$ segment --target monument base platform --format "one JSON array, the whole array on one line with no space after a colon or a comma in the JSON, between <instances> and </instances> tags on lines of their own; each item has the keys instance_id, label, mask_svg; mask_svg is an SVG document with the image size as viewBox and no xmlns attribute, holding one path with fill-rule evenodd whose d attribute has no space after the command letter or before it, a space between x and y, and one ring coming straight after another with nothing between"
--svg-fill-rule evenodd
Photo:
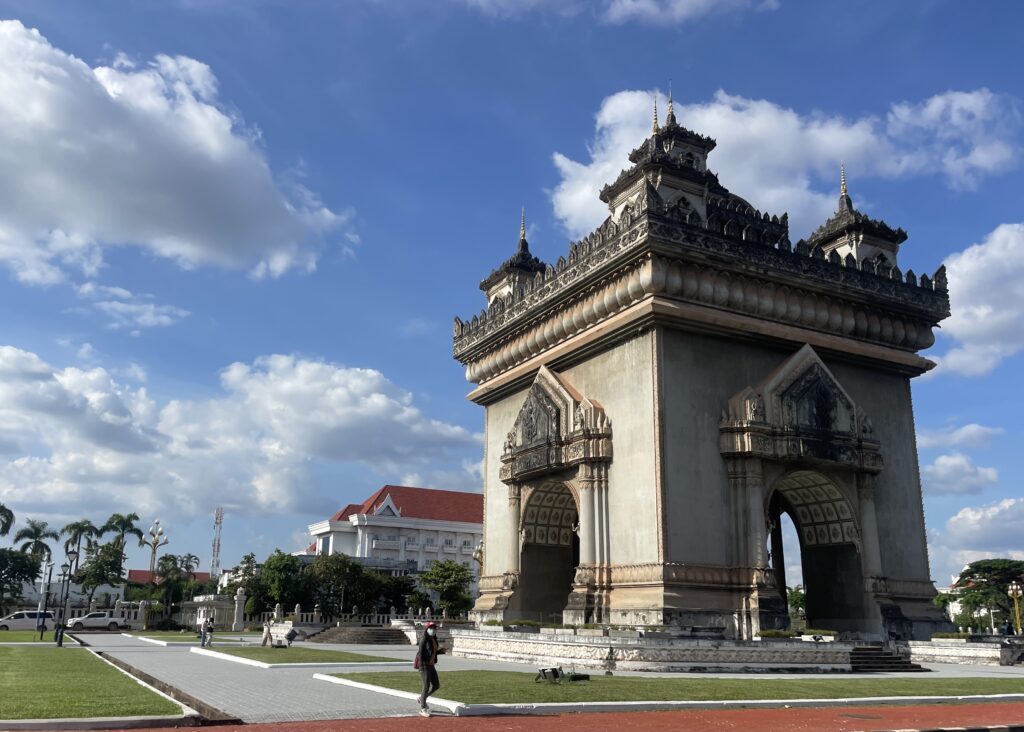
<instances>
[{"instance_id":1,"label":"monument base platform","mask_svg":"<svg viewBox=\"0 0 1024 732\"><path fill-rule=\"evenodd\" d=\"M776 673L847 673L852 671L851 655L856 644L848 642L811 642L787 639L752 641L618 637L482 630L452 629L451 634L452 654L461 657L570 668L616 671Z\"/></svg>"}]
</instances>

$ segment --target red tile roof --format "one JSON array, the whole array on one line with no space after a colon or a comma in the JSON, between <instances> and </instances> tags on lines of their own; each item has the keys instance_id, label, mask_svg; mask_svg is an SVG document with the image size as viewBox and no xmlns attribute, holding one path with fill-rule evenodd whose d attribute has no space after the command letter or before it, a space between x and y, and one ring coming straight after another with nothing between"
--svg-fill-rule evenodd
<instances>
[{"instance_id":1,"label":"red tile roof","mask_svg":"<svg viewBox=\"0 0 1024 732\"><path fill-rule=\"evenodd\" d=\"M483 523L483 495L479 493L402 486L386 485L361 504L350 504L333 515L329 520L340 521L357 514L374 514L379 507L389 496L402 517L473 523Z\"/></svg>"},{"instance_id":2,"label":"red tile roof","mask_svg":"<svg viewBox=\"0 0 1024 732\"><path fill-rule=\"evenodd\" d=\"M128 581L140 584L150 584L153 580L152 575L149 570L129 569L127 577ZM192 572L192 580L200 583L209 581L210 577L210 572ZM163 580L158 575L155 582L158 584Z\"/></svg>"}]
</instances>

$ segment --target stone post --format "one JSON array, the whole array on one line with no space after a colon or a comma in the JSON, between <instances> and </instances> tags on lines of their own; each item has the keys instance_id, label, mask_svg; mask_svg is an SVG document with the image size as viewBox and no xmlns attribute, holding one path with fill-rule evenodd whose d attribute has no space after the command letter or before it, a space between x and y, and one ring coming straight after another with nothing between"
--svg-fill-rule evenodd
<instances>
[{"instance_id":1,"label":"stone post","mask_svg":"<svg viewBox=\"0 0 1024 732\"><path fill-rule=\"evenodd\" d=\"M297 603L294 609L294 622L296 623L300 622L300 618L302 611L301 604Z\"/></svg>"},{"instance_id":2,"label":"stone post","mask_svg":"<svg viewBox=\"0 0 1024 732\"><path fill-rule=\"evenodd\" d=\"M321 606L318 602L314 606L313 611L316 622L323 622L323 618L322 613Z\"/></svg>"},{"instance_id":3,"label":"stone post","mask_svg":"<svg viewBox=\"0 0 1024 732\"><path fill-rule=\"evenodd\" d=\"M244 627L244 609L246 601L246 597L244 588L240 586L237 590L235 597L234 612L232 627L232 632L240 632Z\"/></svg>"},{"instance_id":4,"label":"stone post","mask_svg":"<svg viewBox=\"0 0 1024 732\"><path fill-rule=\"evenodd\" d=\"M868 577L882 577L876 514L874 501L875 485L875 475L860 473L857 479L861 519L861 539L864 575Z\"/></svg>"},{"instance_id":5,"label":"stone post","mask_svg":"<svg viewBox=\"0 0 1024 732\"><path fill-rule=\"evenodd\" d=\"M276 603L274 610L274 622L281 622L283 618L283 611L281 603Z\"/></svg>"},{"instance_id":6,"label":"stone post","mask_svg":"<svg viewBox=\"0 0 1024 732\"><path fill-rule=\"evenodd\" d=\"M587 477L579 482L580 509L579 514L580 538L580 565L585 566L593 566L596 561L595 522L594 496L595 488L593 479L588 476L591 471L587 470Z\"/></svg>"},{"instance_id":7,"label":"stone post","mask_svg":"<svg viewBox=\"0 0 1024 732\"><path fill-rule=\"evenodd\" d=\"M509 487L508 500L509 509L508 516L508 529L509 533L507 567L507 571L518 574L520 570L520 533L521 511L521 486L512 483Z\"/></svg>"}]
</instances>

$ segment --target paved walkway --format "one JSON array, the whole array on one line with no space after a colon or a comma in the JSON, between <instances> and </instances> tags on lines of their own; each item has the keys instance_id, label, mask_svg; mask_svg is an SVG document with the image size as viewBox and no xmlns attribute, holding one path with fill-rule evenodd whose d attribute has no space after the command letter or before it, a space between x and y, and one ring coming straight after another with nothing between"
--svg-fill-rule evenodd
<instances>
[{"instance_id":1,"label":"paved walkway","mask_svg":"<svg viewBox=\"0 0 1024 732\"><path fill-rule=\"evenodd\" d=\"M313 680L314 671L330 672L332 668L261 669L192 653L185 647L163 647L115 634L96 634L88 637L89 644L247 723L394 717L415 714L414 703L384 694ZM632 726L635 719L701 720L701 724L710 724L722 714L725 721L733 711L628 713L626 725L615 721L621 715L602 712L594 728L661 729ZM814 719L817 712L836 723L869 722L873 713L859 707L815 710L734 710L738 714L768 715L773 718ZM999 667L935 665L927 678L979 677L1024 679L1024 667ZM535 671L535 666L444 657L441 672L457 670L502 670ZM411 646L338 646L316 644L323 649L335 648L407 661L411 666L415 648ZM539 720L593 718L592 714L525 718L502 718L508 726L493 729L523 730L543 728ZM482 723L481 718L463 719L440 717L416 722L469 730ZM1017 721L1024 722L1024 704L970 705L991 712L1004 707L1019 715ZM806 675L720 674L726 678L782 678L807 680ZM755 717L748 717L745 726L737 723L738 718L719 727L678 727L694 729L769 729L748 726ZM382 726L334 726L329 728L361 730L395 729L393 721ZM624 672L617 674L708 678L708 674L663 674ZM964 706L937 706L935 714L952 715ZM827 728L849 730L891 729L883 727L847 725ZM267 729L322 730L329 727L284 726ZM879 674L844 674L842 678L879 678ZM910 707L883 707L897 715L905 715ZM395 670L367 663L358 670ZM774 729L826 729L814 727L770 727ZM886 674L890 677L906 675L921 679L921 674ZM412 720L402 722L403 729Z\"/></svg>"}]
</instances>

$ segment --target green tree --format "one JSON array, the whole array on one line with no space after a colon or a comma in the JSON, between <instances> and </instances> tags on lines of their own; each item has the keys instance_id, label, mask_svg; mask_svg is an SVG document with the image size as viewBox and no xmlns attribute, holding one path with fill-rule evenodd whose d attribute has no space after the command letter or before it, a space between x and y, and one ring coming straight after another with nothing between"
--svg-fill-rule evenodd
<instances>
[{"instance_id":1,"label":"green tree","mask_svg":"<svg viewBox=\"0 0 1024 732\"><path fill-rule=\"evenodd\" d=\"M301 603L307 596L302 562L297 558L278 549L263 563L260 575L268 596L273 603L280 603L286 613L297 603Z\"/></svg>"},{"instance_id":2,"label":"green tree","mask_svg":"<svg viewBox=\"0 0 1024 732\"><path fill-rule=\"evenodd\" d=\"M27 519L25 527L15 533L14 543L22 542L20 550L35 557L41 561L52 556L50 546L46 543L47 539L58 540L60 535L55 531L48 528L48 522L33 519Z\"/></svg>"},{"instance_id":3,"label":"green tree","mask_svg":"<svg viewBox=\"0 0 1024 732\"><path fill-rule=\"evenodd\" d=\"M101 536L110 533L115 534L115 540L120 549L122 556L119 567L119 574L123 567L127 536L134 536L140 543L143 538L143 531L136 524L140 517L137 513L132 512L128 514L113 513L100 529Z\"/></svg>"},{"instance_id":4,"label":"green tree","mask_svg":"<svg viewBox=\"0 0 1024 732\"><path fill-rule=\"evenodd\" d=\"M199 557L191 553L187 553L179 556L179 567L185 577L186 581L190 581L194 578L195 572L198 568L200 563Z\"/></svg>"},{"instance_id":5,"label":"green tree","mask_svg":"<svg viewBox=\"0 0 1024 732\"><path fill-rule=\"evenodd\" d=\"M75 576L75 581L81 585L83 590L88 593L88 605L91 605L95 593L98 588L105 585L118 586L122 581L122 553L119 546L115 541L104 544L96 544L87 554L85 560L80 563L79 569Z\"/></svg>"},{"instance_id":6,"label":"green tree","mask_svg":"<svg viewBox=\"0 0 1024 732\"><path fill-rule=\"evenodd\" d=\"M309 584L314 602L319 604L323 614L330 617L336 617L355 606L365 609L376 607L383 580L378 574L366 571L364 567L343 554L319 555L308 570Z\"/></svg>"},{"instance_id":7,"label":"green tree","mask_svg":"<svg viewBox=\"0 0 1024 732\"><path fill-rule=\"evenodd\" d=\"M436 562L420 577L420 585L438 593L438 607L450 616L458 616L472 608L473 601L469 594L469 589L472 579L471 569L455 561L447 560Z\"/></svg>"},{"instance_id":8,"label":"green tree","mask_svg":"<svg viewBox=\"0 0 1024 732\"><path fill-rule=\"evenodd\" d=\"M64 543L64 550L66 554L73 548L80 552L82 548L83 541L85 541L87 549L91 540L99 536L99 530L92 522L87 519L83 519L78 521L69 523L61 529L60 534L67 537Z\"/></svg>"},{"instance_id":9,"label":"green tree","mask_svg":"<svg viewBox=\"0 0 1024 732\"><path fill-rule=\"evenodd\" d=\"M415 578L407 575L399 576L382 576L379 607L382 612L389 612L391 607L395 607L398 612L404 613L408 606L408 597L417 591Z\"/></svg>"},{"instance_id":10,"label":"green tree","mask_svg":"<svg viewBox=\"0 0 1024 732\"><path fill-rule=\"evenodd\" d=\"M962 571L954 586L963 607L972 612L982 608L989 608L1006 613L1011 611L1012 601L1007 594L1007 586L1013 581L1024 582L1024 561L1002 558L979 560L971 563Z\"/></svg>"},{"instance_id":11,"label":"green tree","mask_svg":"<svg viewBox=\"0 0 1024 732\"><path fill-rule=\"evenodd\" d=\"M787 587L787 602L790 614L798 614L806 610L806 598L804 588L801 584L794 587Z\"/></svg>"},{"instance_id":12,"label":"green tree","mask_svg":"<svg viewBox=\"0 0 1024 732\"><path fill-rule=\"evenodd\" d=\"M39 576L41 565L40 557L34 555L5 548L0 550L0 615L7 615L7 605L21 599L21 592L24 582L32 582Z\"/></svg>"},{"instance_id":13,"label":"green tree","mask_svg":"<svg viewBox=\"0 0 1024 732\"><path fill-rule=\"evenodd\" d=\"M411 612L426 608L433 610L433 600L428 594L419 589L415 589L406 596L406 607Z\"/></svg>"},{"instance_id":14,"label":"green tree","mask_svg":"<svg viewBox=\"0 0 1024 732\"><path fill-rule=\"evenodd\" d=\"M159 580L159 591L158 596L163 602L166 614L170 612L174 604L181 599L185 580L180 565L180 557L169 553L161 556L158 560L156 566L156 573Z\"/></svg>"},{"instance_id":15,"label":"green tree","mask_svg":"<svg viewBox=\"0 0 1024 732\"><path fill-rule=\"evenodd\" d=\"M0 536L6 536L9 532L13 525L15 517L13 511L2 503L0 503Z\"/></svg>"}]
</instances>

